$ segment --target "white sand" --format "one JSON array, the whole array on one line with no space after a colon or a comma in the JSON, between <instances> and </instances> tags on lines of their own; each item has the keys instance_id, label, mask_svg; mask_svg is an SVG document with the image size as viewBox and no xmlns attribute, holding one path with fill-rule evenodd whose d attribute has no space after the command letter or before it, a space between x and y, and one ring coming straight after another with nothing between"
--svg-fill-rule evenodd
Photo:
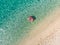
<instances>
[{"instance_id":1,"label":"white sand","mask_svg":"<svg viewBox=\"0 0 60 45\"><path fill-rule=\"evenodd\" d=\"M60 45L59 40L60 42L60 37L59 39L60 35L60 8L55 9L54 12L53 10L51 14L49 14L50 16L43 21L43 22L38 24L38 25L31 30L34 30L29 33L29 37L28 37L24 40L23 41L21 44L18 45ZM59 35L58 36L58 34L59 34Z\"/></svg>"}]
</instances>

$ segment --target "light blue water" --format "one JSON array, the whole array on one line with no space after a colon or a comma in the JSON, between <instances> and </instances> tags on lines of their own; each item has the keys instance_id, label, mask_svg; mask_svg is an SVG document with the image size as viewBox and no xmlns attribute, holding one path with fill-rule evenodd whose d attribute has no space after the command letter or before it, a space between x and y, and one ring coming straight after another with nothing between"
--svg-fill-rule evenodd
<instances>
[{"instance_id":1,"label":"light blue water","mask_svg":"<svg viewBox=\"0 0 60 45\"><path fill-rule=\"evenodd\" d=\"M47 11L48 13L51 9L52 10L57 6L59 6L59 3L56 3L60 1L58 0L0 0L0 45L16 45L14 44L18 42L16 41L22 40L22 39L30 30L32 26L37 24L39 22L44 19L45 16L47 16ZM31 17L31 15L36 16L36 20L34 22L30 23L27 19L30 15Z\"/></svg>"}]
</instances>

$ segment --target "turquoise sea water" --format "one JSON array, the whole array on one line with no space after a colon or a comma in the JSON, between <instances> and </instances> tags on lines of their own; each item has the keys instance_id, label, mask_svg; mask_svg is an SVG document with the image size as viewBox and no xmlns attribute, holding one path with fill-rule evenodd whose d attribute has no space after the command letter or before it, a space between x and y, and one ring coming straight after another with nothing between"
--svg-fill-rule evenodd
<instances>
[{"instance_id":1,"label":"turquoise sea water","mask_svg":"<svg viewBox=\"0 0 60 45\"><path fill-rule=\"evenodd\" d=\"M56 6L59 6L60 2L59 0L0 0L0 45L16 45L14 44L23 39L23 36L24 38L26 34L30 31L32 30L30 30L33 25L37 25L36 24L44 19L44 17L49 16L47 14L48 12L53 10ZM31 17L31 15L36 17L36 20L34 22L30 23L27 19L30 15Z\"/></svg>"}]
</instances>

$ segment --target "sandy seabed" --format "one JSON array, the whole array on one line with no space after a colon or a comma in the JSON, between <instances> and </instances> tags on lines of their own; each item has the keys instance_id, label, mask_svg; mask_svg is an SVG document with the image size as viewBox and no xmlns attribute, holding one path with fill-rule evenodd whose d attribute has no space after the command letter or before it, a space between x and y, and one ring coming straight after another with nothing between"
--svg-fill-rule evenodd
<instances>
[{"instance_id":1,"label":"sandy seabed","mask_svg":"<svg viewBox=\"0 0 60 45\"><path fill-rule=\"evenodd\" d=\"M60 8L57 8L54 10L49 14L47 15L51 15L49 17L44 19L45 20L41 22L43 23L40 23L33 28L31 32L29 32L29 36L27 37L19 44L17 45L60 45L59 41L60 43Z\"/></svg>"}]
</instances>

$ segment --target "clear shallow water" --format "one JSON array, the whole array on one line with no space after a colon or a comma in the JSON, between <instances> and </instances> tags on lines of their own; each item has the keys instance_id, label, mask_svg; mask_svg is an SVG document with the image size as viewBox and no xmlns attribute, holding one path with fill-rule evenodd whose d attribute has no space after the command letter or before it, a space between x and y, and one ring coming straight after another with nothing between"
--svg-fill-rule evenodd
<instances>
[{"instance_id":1,"label":"clear shallow water","mask_svg":"<svg viewBox=\"0 0 60 45\"><path fill-rule=\"evenodd\" d=\"M59 5L60 4L56 2L59 2L59 0L55 1L57 0L52 1L54 0L0 0L0 45L16 45L14 44L18 42L16 41L22 40L23 37L30 31L32 30L30 30L32 26L37 24L39 22L45 18L43 17L46 17L48 12L53 10L55 7ZM27 18L32 15L36 17L36 20L35 21L31 23L27 21Z\"/></svg>"}]
</instances>

